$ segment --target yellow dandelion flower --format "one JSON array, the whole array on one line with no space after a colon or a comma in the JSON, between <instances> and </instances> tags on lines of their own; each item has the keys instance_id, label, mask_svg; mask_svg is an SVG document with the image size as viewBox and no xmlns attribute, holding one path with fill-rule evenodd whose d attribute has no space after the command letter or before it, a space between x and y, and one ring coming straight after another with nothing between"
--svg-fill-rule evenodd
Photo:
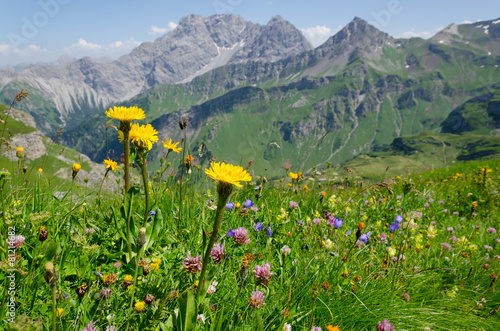
<instances>
[{"instance_id":1,"label":"yellow dandelion flower","mask_svg":"<svg viewBox=\"0 0 500 331\"><path fill-rule=\"evenodd\" d=\"M165 139L164 143L162 140L162 145L170 151L172 151L176 153L179 153L182 149L181 147L177 147L179 143L180 142L174 143L172 143L172 139L170 138L169 140Z\"/></svg>"},{"instance_id":2,"label":"yellow dandelion flower","mask_svg":"<svg viewBox=\"0 0 500 331\"><path fill-rule=\"evenodd\" d=\"M288 175L290 175L288 176L292 178L292 180L297 180L298 178L298 174L291 172L290 171Z\"/></svg>"},{"instance_id":3,"label":"yellow dandelion flower","mask_svg":"<svg viewBox=\"0 0 500 331\"><path fill-rule=\"evenodd\" d=\"M117 166L117 162L114 161L110 159L107 159L102 162L105 164L106 164L106 169L109 169L113 171L114 172L116 172L117 169L121 167Z\"/></svg>"},{"instance_id":4,"label":"yellow dandelion flower","mask_svg":"<svg viewBox=\"0 0 500 331\"><path fill-rule=\"evenodd\" d=\"M211 162L211 168L205 170L206 175L215 180L220 182L224 182L229 184L233 184L238 187L244 186L239 182L242 181L248 182L252 179L248 172L240 166L235 166L230 164L215 162Z\"/></svg>"},{"instance_id":5,"label":"yellow dandelion flower","mask_svg":"<svg viewBox=\"0 0 500 331\"><path fill-rule=\"evenodd\" d=\"M236 209L240 208L241 204L238 202L237 202L235 207Z\"/></svg>"},{"instance_id":6,"label":"yellow dandelion flower","mask_svg":"<svg viewBox=\"0 0 500 331\"><path fill-rule=\"evenodd\" d=\"M155 263L150 263L150 265L149 266L151 271L156 272L159 270L159 264Z\"/></svg>"},{"instance_id":7,"label":"yellow dandelion flower","mask_svg":"<svg viewBox=\"0 0 500 331\"><path fill-rule=\"evenodd\" d=\"M339 325L335 326L329 325L327 327L327 331L341 331L338 326Z\"/></svg>"},{"instance_id":8,"label":"yellow dandelion flower","mask_svg":"<svg viewBox=\"0 0 500 331\"><path fill-rule=\"evenodd\" d=\"M58 308L56 312L56 317L62 317L64 313L64 309L62 308Z\"/></svg>"},{"instance_id":9,"label":"yellow dandelion flower","mask_svg":"<svg viewBox=\"0 0 500 331\"><path fill-rule=\"evenodd\" d=\"M16 152L16 156L19 158L23 157L24 152L24 148L19 146L18 148L17 146Z\"/></svg>"},{"instance_id":10,"label":"yellow dandelion flower","mask_svg":"<svg viewBox=\"0 0 500 331\"><path fill-rule=\"evenodd\" d=\"M133 280L133 279L132 275L127 275L124 277L124 281L127 282L132 282Z\"/></svg>"},{"instance_id":11,"label":"yellow dandelion flower","mask_svg":"<svg viewBox=\"0 0 500 331\"><path fill-rule=\"evenodd\" d=\"M138 312L140 312L144 310L145 308L145 302L143 301L137 301L134 306L134 310Z\"/></svg>"},{"instance_id":12,"label":"yellow dandelion flower","mask_svg":"<svg viewBox=\"0 0 500 331\"><path fill-rule=\"evenodd\" d=\"M129 138L132 142L136 148L144 150L151 150L154 143L158 142L158 138L157 136L158 132L150 124L144 125L140 125L136 123L133 124L129 133ZM119 142L123 142L124 138L124 135L122 131L119 131Z\"/></svg>"},{"instance_id":13,"label":"yellow dandelion flower","mask_svg":"<svg viewBox=\"0 0 500 331\"><path fill-rule=\"evenodd\" d=\"M39 168L38 171L39 174L42 174L43 170L42 168Z\"/></svg>"},{"instance_id":14,"label":"yellow dandelion flower","mask_svg":"<svg viewBox=\"0 0 500 331\"><path fill-rule=\"evenodd\" d=\"M106 110L105 114L112 119L118 119L120 122L129 123L133 120L141 120L145 118L145 114L143 110L140 108L134 106L132 107L118 107L110 108L107 112Z\"/></svg>"},{"instance_id":15,"label":"yellow dandelion flower","mask_svg":"<svg viewBox=\"0 0 500 331\"><path fill-rule=\"evenodd\" d=\"M74 172L78 172L81 168L81 164L77 163L74 163L72 166L73 173Z\"/></svg>"}]
</instances>

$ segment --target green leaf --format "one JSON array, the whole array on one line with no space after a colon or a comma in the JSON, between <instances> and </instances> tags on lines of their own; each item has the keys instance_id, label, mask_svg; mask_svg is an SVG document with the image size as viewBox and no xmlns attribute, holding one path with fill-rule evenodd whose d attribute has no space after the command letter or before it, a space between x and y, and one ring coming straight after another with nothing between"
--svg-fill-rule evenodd
<instances>
[{"instance_id":1,"label":"green leaf","mask_svg":"<svg viewBox=\"0 0 500 331\"><path fill-rule=\"evenodd\" d=\"M57 246L56 242L52 239L44 246L44 255L47 260L51 261L56 254L57 250Z\"/></svg>"},{"instance_id":2,"label":"green leaf","mask_svg":"<svg viewBox=\"0 0 500 331\"><path fill-rule=\"evenodd\" d=\"M176 317L176 325L178 330L189 331L195 329L197 320L197 307L194 294L191 290L187 290L179 297L179 309L178 314Z\"/></svg>"},{"instance_id":3,"label":"green leaf","mask_svg":"<svg viewBox=\"0 0 500 331\"><path fill-rule=\"evenodd\" d=\"M153 222L149 222L147 226L147 229L148 241L145 247L146 250L150 248L154 243L157 239L160 232L163 227L164 223L162 214L160 209L156 208L153 210L157 213L153 216Z\"/></svg>"}]
</instances>

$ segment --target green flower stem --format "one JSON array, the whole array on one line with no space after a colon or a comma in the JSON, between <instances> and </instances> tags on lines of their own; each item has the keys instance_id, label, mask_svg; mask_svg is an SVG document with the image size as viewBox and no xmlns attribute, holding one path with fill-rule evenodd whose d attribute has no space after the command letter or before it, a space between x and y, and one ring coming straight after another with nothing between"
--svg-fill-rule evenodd
<instances>
[{"instance_id":1,"label":"green flower stem","mask_svg":"<svg viewBox=\"0 0 500 331\"><path fill-rule=\"evenodd\" d=\"M138 248L137 261L136 263L132 287L132 291L130 303L129 314L127 315L131 316L134 304L135 293L137 276L139 267L139 263L142 257L143 251L142 246ZM129 318L127 322L127 326L126 330L130 329L129 328L129 324L130 320Z\"/></svg>"},{"instance_id":2,"label":"green flower stem","mask_svg":"<svg viewBox=\"0 0 500 331\"><path fill-rule=\"evenodd\" d=\"M143 227L146 227L148 215L149 215L149 199L150 201L149 193L148 172L147 174L146 162L147 152L141 151L138 153L141 159L141 170L143 181L145 192L145 210L144 214Z\"/></svg>"},{"instance_id":3,"label":"green flower stem","mask_svg":"<svg viewBox=\"0 0 500 331\"><path fill-rule=\"evenodd\" d=\"M56 314L57 310L56 303L56 287L54 284L52 287L51 285L52 295L52 306L53 310L52 323L52 330L55 331L56 329Z\"/></svg>"},{"instance_id":4,"label":"green flower stem","mask_svg":"<svg viewBox=\"0 0 500 331\"><path fill-rule=\"evenodd\" d=\"M123 138L124 154L124 173L125 189L125 193L127 193L129 188L129 180L130 176L129 163L130 152L129 141L129 131L127 130L123 130L124 140Z\"/></svg>"},{"instance_id":5,"label":"green flower stem","mask_svg":"<svg viewBox=\"0 0 500 331\"><path fill-rule=\"evenodd\" d=\"M204 287L205 275L208 265L211 253L212 248L216 241L218 236L218 234L222 221L224 210L230 194L219 194L218 199L218 203L211 236L204 255L203 258L202 268L197 291L196 297L198 302L198 299L202 293ZM218 184L221 185L221 183Z\"/></svg>"}]
</instances>

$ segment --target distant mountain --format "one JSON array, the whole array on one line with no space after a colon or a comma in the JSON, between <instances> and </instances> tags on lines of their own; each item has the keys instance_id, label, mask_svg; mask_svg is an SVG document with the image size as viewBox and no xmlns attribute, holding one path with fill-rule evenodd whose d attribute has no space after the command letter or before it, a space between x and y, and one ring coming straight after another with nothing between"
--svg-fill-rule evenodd
<instances>
[{"instance_id":1,"label":"distant mountain","mask_svg":"<svg viewBox=\"0 0 500 331\"><path fill-rule=\"evenodd\" d=\"M70 127L93 112L100 111L112 103L126 100L158 84L186 82L208 71L231 63L264 62L271 62L304 52L313 48L299 30L279 16L275 17L266 25L260 25L245 21L242 17L231 15L218 15L205 18L195 15L190 15L181 19L176 29L152 42L145 42L131 52L111 62L86 57L75 61L62 60L54 64L43 66L30 66L19 72L10 68L0 72L0 101L8 102L20 87L30 90L32 97L25 105L27 110L31 112L43 132L50 132L58 127Z\"/></svg>"},{"instance_id":2,"label":"distant mountain","mask_svg":"<svg viewBox=\"0 0 500 331\"><path fill-rule=\"evenodd\" d=\"M160 133L161 138L181 139L177 124L180 118L187 117L189 121L187 132L190 150L195 151L204 146L198 157L203 165L212 157L236 163L254 160L253 170L271 177L279 174L282 162L289 160L302 172L327 162L341 164L362 154L375 152L390 153L398 151L390 148L398 138L428 131L435 135L445 131L454 111L471 100L491 92L500 82L499 20L449 26L428 41L420 38L397 39L356 18L322 45L313 50L290 24L278 17L264 27L246 23L236 16L219 16L208 18L188 15L177 29L156 41L165 46L172 40L179 42L166 53L181 58L175 67L168 68L167 63L152 59L162 58L164 51L155 53L153 43L141 45L130 54L111 64L124 63L138 63L134 74L148 79L135 81L147 90L117 104L125 106L138 106L146 111L147 119ZM111 151L119 159L120 149L115 132L105 130L106 119L103 106L95 113L84 111L73 114L85 114L80 120L68 125L61 136L62 142L90 156L92 160L100 161ZM488 129L474 134L497 135L493 117L477 123L488 123ZM163 154L160 143L149 153L153 166ZM246 33L256 37L248 49L236 38ZM184 73L175 84L162 82L178 72ZM127 75L116 69L116 80L128 81ZM273 40L283 40L280 47L268 48ZM481 153L471 150L467 157L481 157ZM200 56L199 49L207 50L208 56ZM209 44L218 46L210 52ZM184 40L188 45L181 46L179 40ZM230 25L234 29L225 29L223 25ZM476 103L481 107L486 107L486 103ZM287 37L279 35L287 30ZM94 83L99 87L104 80Z\"/></svg>"}]
</instances>

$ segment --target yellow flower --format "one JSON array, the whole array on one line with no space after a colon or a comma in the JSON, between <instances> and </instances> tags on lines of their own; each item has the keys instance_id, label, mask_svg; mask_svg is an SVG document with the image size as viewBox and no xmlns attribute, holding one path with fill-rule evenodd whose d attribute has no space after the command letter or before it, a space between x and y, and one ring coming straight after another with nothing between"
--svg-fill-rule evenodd
<instances>
[{"instance_id":1,"label":"yellow flower","mask_svg":"<svg viewBox=\"0 0 500 331\"><path fill-rule=\"evenodd\" d=\"M392 247L391 246L388 250L389 257L390 255L391 257L396 255L396 249Z\"/></svg>"},{"instance_id":2,"label":"yellow flower","mask_svg":"<svg viewBox=\"0 0 500 331\"><path fill-rule=\"evenodd\" d=\"M109 111L106 111L105 114L112 119L118 119L120 122L129 123L133 120L141 120L145 118L145 116L144 111L140 108L134 106L132 107L114 107L112 110L110 107Z\"/></svg>"},{"instance_id":3,"label":"yellow flower","mask_svg":"<svg viewBox=\"0 0 500 331\"><path fill-rule=\"evenodd\" d=\"M191 166L193 158L192 155L189 155L185 157L185 162L187 166Z\"/></svg>"},{"instance_id":4,"label":"yellow flower","mask_svg":"<svg viewBox=\"0 0 500 331\"><path fill-rule=\"evenodd\" d=\"M159 265L162 263L162 260L158 258L155 258L154 260L154 264L155 263Z\"/></svg>"},{"instance_id":5,"label":"yellow flower","mask_svg":"<svg viewBox=\"0 0 500 331\"><path fill-rule=\"evenodd\" d=\"M293 179L291 180L297 180L298 178L298 174L291 172L287 175Z\"/></svg>"},{"instance_id":6,"label":"yellow flower","mask_svg":"<svg viewBox=\"0 0 500 331\"><path fill-rule=\"evenodd\" d=\"M338 325L334 327L332 325L328 325L327 327L327 331L341 331L338 326Z\"/></svg>"},{"instance_id":7,"label":"yellow flower","mask_svg":"<svg viewBox=\"0 0 500 331\"><path fill-rule=\"evenodd\" d=\"M230 164L215 162L211 162L211 169L205 169L206 175L215 180L220 182L224 182L229 184L233 184L238 187L244 186L239 181L244 181L248 182L252 179L248 172L240 166L235 166Z\"/></svg>"},{"instance_id":8,"label":"yellow flower","mask_svg":"<svg viewBox=\"0 0 500 331\"><path fill-rule=\"evenodd\" d=\"M81 169L81 165L78 163L74 163L72 166L72 168L73 172L77 172Z\"/></svg>"},{"instance_id":9,"label":"yellow flower","mask_svg":"<svg viewBox=\"0 0 500 331\"><path fill-rule=\"evenodd\" d=\"M329 239L325 240L327 241L322 241L323 245L326 249L330 249L333 245L333 242Z\"/></svg>"},{"instance_id":10,"label":"yellow flower","mask_svg":"<svg viewBox=\"0 0 500 331\"><path fill-rule=\"evenodd\" d=\"M150 270L154 272L157 272L159 268L159 264L157 263L150 263Z\"/></svg>"},{"instance_id":11,"label":"yellow flower","mask_svg":"<svg viewBox=\"0 0 500 331\"><path fill-rule=\"evenodd\" d=\"M182 149L183 148L179 147L176 146L180 143L179 142L175 143L172 143L172 139L170 138L169 140L165 139L164 143L162 140L162 145L170 151L172 151L176 153L179 153Z\"/></svg>"},{"instance_id":12,"label":"yellow flower","mask_svg":"<svg viewBox=\"0 0 500 331\"><path fill-rule=\"evenodd\" d=\"M309 189L307 185L304 185L304 189L307 193Z\"/></svg>"},{"instance_id":13,"label":"yellow flower","mask_svg":"<svg viewBox=\"0 0 500 331\"><path fill-rule=\"evenodd\" d=\"M64 313L64 309L62 308L58 308L56 312L56 317L62 317Z\"/></svg>"},{"instance_id":14,"label":"yellow flower","mask_svg":"<svg viewBox=\"0 0 500 331\"><path fill-rule=\"evenodd\" d=\"M158 142L158 138L157 136L158 132L149 124L145 125L140 125L136 123L133 124L129 133L129 138L132 142L136 148L144 150L151 150L154 143ZM123 142L124 139L124 135L122 131L119 131L119 142Z\"/></svg>"},{"instance_id":15,"label":"yellow flower","mask_svg":"<svg viewBox=\"0 0 500 331\"><path fill-rule=\"evenodd\" d=\"M137 301L134 306L134 310L138 312L140 312L145 309L145 302L143 301Z\"/></svg>"},{"instance_id":16,"label":"yellow flower","mask_svg":"<svg viewBox=\"0 0 500 331\"><path fill-rule=\"evenodd\" d=\"M21 146L17 147L16 151L16 155L19 159L20 158L23 156L24 151L23 147L19 147Z\"/></svg>"},{"instance_id":17,"label":"yellow flower","mask_svg":"<svg viewBox=\"0 0 500 331\"><path fill-rule=\"evenodd\" d=\"M39 168L38 171L39 174L42 174L43 170L42 168Z\"/></svg>"},{"instance_id":18,"label":"yellow flower","mask_svg":"<svg viewBox=\"0 0 500 331\"><path fill-rule=\"evenodd\" d=\"M133 279L132 275L127 275L124 277L124 281L127 282L132 282L133 280Z\"/></svg>"},{"instance_id":19,"label":"yellow flower","mask_svg":"<svg viewBox=\"0 0 500 331\"><path fill-rule=\"evenodd\" d=\"M236 203L236 207L235 205L236 209L240 208L241 204L239 203L240 202Z\"/></svg>"},{"instance_id":20,"label":"yellow flower","mask_svg":"<svg viewBox=\"0 0 500 331\"><path fill-rule=\"evenodd\" d=\"M117 169L121 167L117 166L117 162L114 161L110 159L107 159L102 162L105 164L106 164L106 169L109 169L113 171L114 172L116 172Z\"/></svg>"}]
</instances>

